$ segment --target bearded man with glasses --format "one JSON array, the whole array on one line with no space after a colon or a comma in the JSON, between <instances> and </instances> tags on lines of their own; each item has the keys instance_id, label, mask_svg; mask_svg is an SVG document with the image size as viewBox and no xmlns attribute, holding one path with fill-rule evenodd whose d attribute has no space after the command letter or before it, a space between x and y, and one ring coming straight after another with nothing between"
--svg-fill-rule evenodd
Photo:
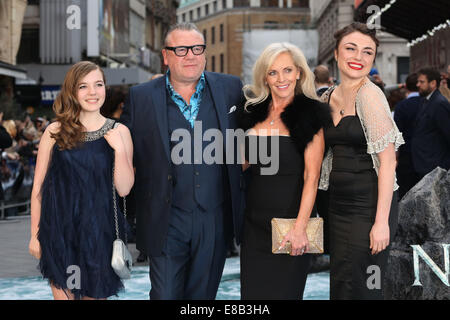
<instances>
[{"instance_id":1,"label":"bearded man with glasses","mask_svg":"<svg viewBox=\"0 0 450 320\"><path fill-rule=\"evenodd\" d=\"M150 299L215 299L224 266L227 248L234 235L239 242L242 222L241 167L237 161L217 161L211 164L204 163L194 147L194 134L203 133L209 129L219 129L224 141L222 153L224 157L228 151L225 141L226 129L236 129L235 109L243 101L242 84L238 77L205 71L206 59L205 40L195 25L190 23L180 23L170 28L165 38L165 44L162 54L168 70L165 76L131 88L121 120L131 130L135 152L134 157L136 170L137 244L149 257L151 286ZM190 133L190 155L172 152L180 141L173 132L181 128ZM201 154L210 141L201 141ZM174 161L173 155L181 157L183 161Z\"/></svg>"}]
</instances>

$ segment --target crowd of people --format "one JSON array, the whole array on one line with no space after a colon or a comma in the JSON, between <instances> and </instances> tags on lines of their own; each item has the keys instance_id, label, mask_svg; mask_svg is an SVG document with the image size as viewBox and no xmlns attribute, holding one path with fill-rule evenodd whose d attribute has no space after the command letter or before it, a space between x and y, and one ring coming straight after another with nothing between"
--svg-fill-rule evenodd
<instances>
[{"instance_id":1,"label":"crowd of people","mask_svg":"<svg viewBox=\"0 0 450 320\"><path fill-rule=\"evenodd\" d=\"M324 65L311 71L301 50L290 43L274 43L265 48L255 63L252 83L243 86L238 77L205 71L205 45L202 33L192 23L180 23L169 28L162 53L168 72L144 84L108 93L102 68L91 62L78 62L68 72L54 106L56 121L33 126L30 120L18 125L17 148L4 153L35 155L37 141L39 145L31 202L31 234L29 252L40 261L40 270L50 283L55 299L104 299L116 294L123 288L120 277L111 267L111 245L115 238L112 214L115 195L132 197L129 202L136 213L137 246L150 263L151 299L215 299L231 240L241 243L241 299L302 299L311 259L306 227L315 207L325 221L326 252L330 253L330 299L383 299L383 285L371 289L367 284L367 267L377 265L384 277L388 263L389 248L396 231L398 202L409 189L436 167L450 169L450 109L447 76L427 67L408 77L405 84L393 89L387 88L374 65L379 43L375 31L360 23L353 23L336 32L334 56L339 70L339 84ZM183 140L181 153L178 135L180 131L205 134L208 129L243 129L248 133L242 146L244 159L233 158L208 164L198 160L194 145ZM271 218L292 218L296 222L279 244L288 254L272 254ZM274 137L278 140L279 169L272 175L265 174L266 161L258 151L256 159L250 154ZM66 284L67 265L78 265L85 276L79 288L69 289ZM183 160L179 164L173 157L176 152ZM123 234L127 228L116 227L116 232ZM202 149L210 147L202 140Z\"/></svg>"},{"instance_id":2,"label":"crowd of people","mask_svg":"<svg viewBox=\"0 0 450 320\"><path fill-rule=\"evenodd\" d=\"M0 174L1 186L0 200L8 204L20 203L30 199L36 161L40 139L48 125L55 120L44 116L38 116L34 117L26 112L21 119L3 119L3 112L0 112L0 124L8 134L11 139L11 144L0 148L1 154ZM123 108L128 87L126 86L112 86L107 89L107 97L101 109L102 114L110 118L119 119ZM13 207L6 210L5 216L12 216L17 214L21 207Z\"/></svg>"},{"instance_id":3,"label":"crowd of people","mask_svg":"<svg viewBox=\"0 0 450 320\"><path fill-rule=\"evenodd\" d=\"M33 120L29 115L25 115L22 119L3 119L3 113L0 112L0 124L9 135L11 142L8 146L1 149L1 161L0 172L2 195L1 200L11 203L15 203L28 200L30 196L38 147L40 139L46 127L49 123L49 120L43 117L38 117ZM20 208L10 208L6 210L6 215L15 215Z\"/></svg>"}]
</instances>

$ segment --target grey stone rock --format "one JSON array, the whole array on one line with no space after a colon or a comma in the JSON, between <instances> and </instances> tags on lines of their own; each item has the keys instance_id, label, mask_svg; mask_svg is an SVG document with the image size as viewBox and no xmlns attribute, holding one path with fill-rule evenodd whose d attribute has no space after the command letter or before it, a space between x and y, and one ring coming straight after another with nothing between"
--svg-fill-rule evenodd
<instances>
[{"instance_id":1,"label":"grey stone rock","mask_svg":"<svg viewBox=\"0 0 450 320\"><path fill-rule=\"evenodd\" d=\"M399 214L398 229L391 247L384 285L385 291L385 299L418 300L450 300L450 287L444 284L441 280L419 256L419 275L422 286L412 286L415 280L412 245L419 245L445 274L444 250L441 244L450 244L450 172L438 167L427 175L405 195L399 205Z\"/></svg>"}]
</instances>

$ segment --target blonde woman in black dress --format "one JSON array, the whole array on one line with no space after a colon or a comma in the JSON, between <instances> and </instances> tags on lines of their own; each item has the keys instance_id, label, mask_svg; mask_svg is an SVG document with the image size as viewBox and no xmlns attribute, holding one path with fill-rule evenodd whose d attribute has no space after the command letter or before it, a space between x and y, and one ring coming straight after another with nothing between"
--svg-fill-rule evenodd
<instances>
[{"instance_id":1,"label":"blonde woman in black dress","mask_svg":"<svg viewBox=\"0 0 450 320\"><path fill-rule=\"evenodd\" d=\"M273 43L265 49L255 64L252 84L243 88L247 99L245 106L239 110L238 119L242 129L247 130L246 151L246 162L244 169L250 170L251 178L247 193L244 228L241 249L241 299L302 299L310 262L309 243L306 234L306 226L313 208L319 180L321 164L324 152L323 127L330 119L328 106L319 102L315 92L314 77L301 50L290 43ZM272 254L271 218L296 218L295 226L286 236L280 246L290 245L291 249L290 254ZM260 157L252 162L252 151L261 147L265 145L269 148L272 158L278 157L278 168L270 174L264 174L265 164ZM277 149L274 144L279 144Z\"/></svg>"},{"instance_id":2,"label":"blonde woman in black dress","mask_svg":"<svg viewBox=\"0 0 450 320\"><path fill-rule=\"evenodd\" d=\"M397 186L395 176L396 161L395 152L404 141L392 118L387 101L382 91L367 78L375 59L378 43L375 31L360 23L353 23L335 33L336 43L335 54L340 74L341 83L336 87L332 87L323 94L322 101L329 102L331 108L333 121L324 131L326 144L329 149L324 161L321 174L320 189L329 189L330 268L330 299L383 299L383 278L386 271L389 244L395 233L397 222L396 192Z\"/></svg>"}]
</instances>

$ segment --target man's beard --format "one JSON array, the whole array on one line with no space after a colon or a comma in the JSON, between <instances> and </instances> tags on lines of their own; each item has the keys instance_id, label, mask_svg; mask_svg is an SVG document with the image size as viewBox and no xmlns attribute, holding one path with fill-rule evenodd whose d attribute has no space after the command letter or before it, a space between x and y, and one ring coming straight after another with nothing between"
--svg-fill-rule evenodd
<instances>
[{"instance_id":1,"label":"man's beard","mask_svg":"<svg viewBox=\"0 0 450 320\"><path fill-rule=\"evenodd\" d=\"M429 90L419 90L419 94L421 97L425 97L429 95L431 93L431 89L427 89Z\"/></svg>"}]
</instances>

